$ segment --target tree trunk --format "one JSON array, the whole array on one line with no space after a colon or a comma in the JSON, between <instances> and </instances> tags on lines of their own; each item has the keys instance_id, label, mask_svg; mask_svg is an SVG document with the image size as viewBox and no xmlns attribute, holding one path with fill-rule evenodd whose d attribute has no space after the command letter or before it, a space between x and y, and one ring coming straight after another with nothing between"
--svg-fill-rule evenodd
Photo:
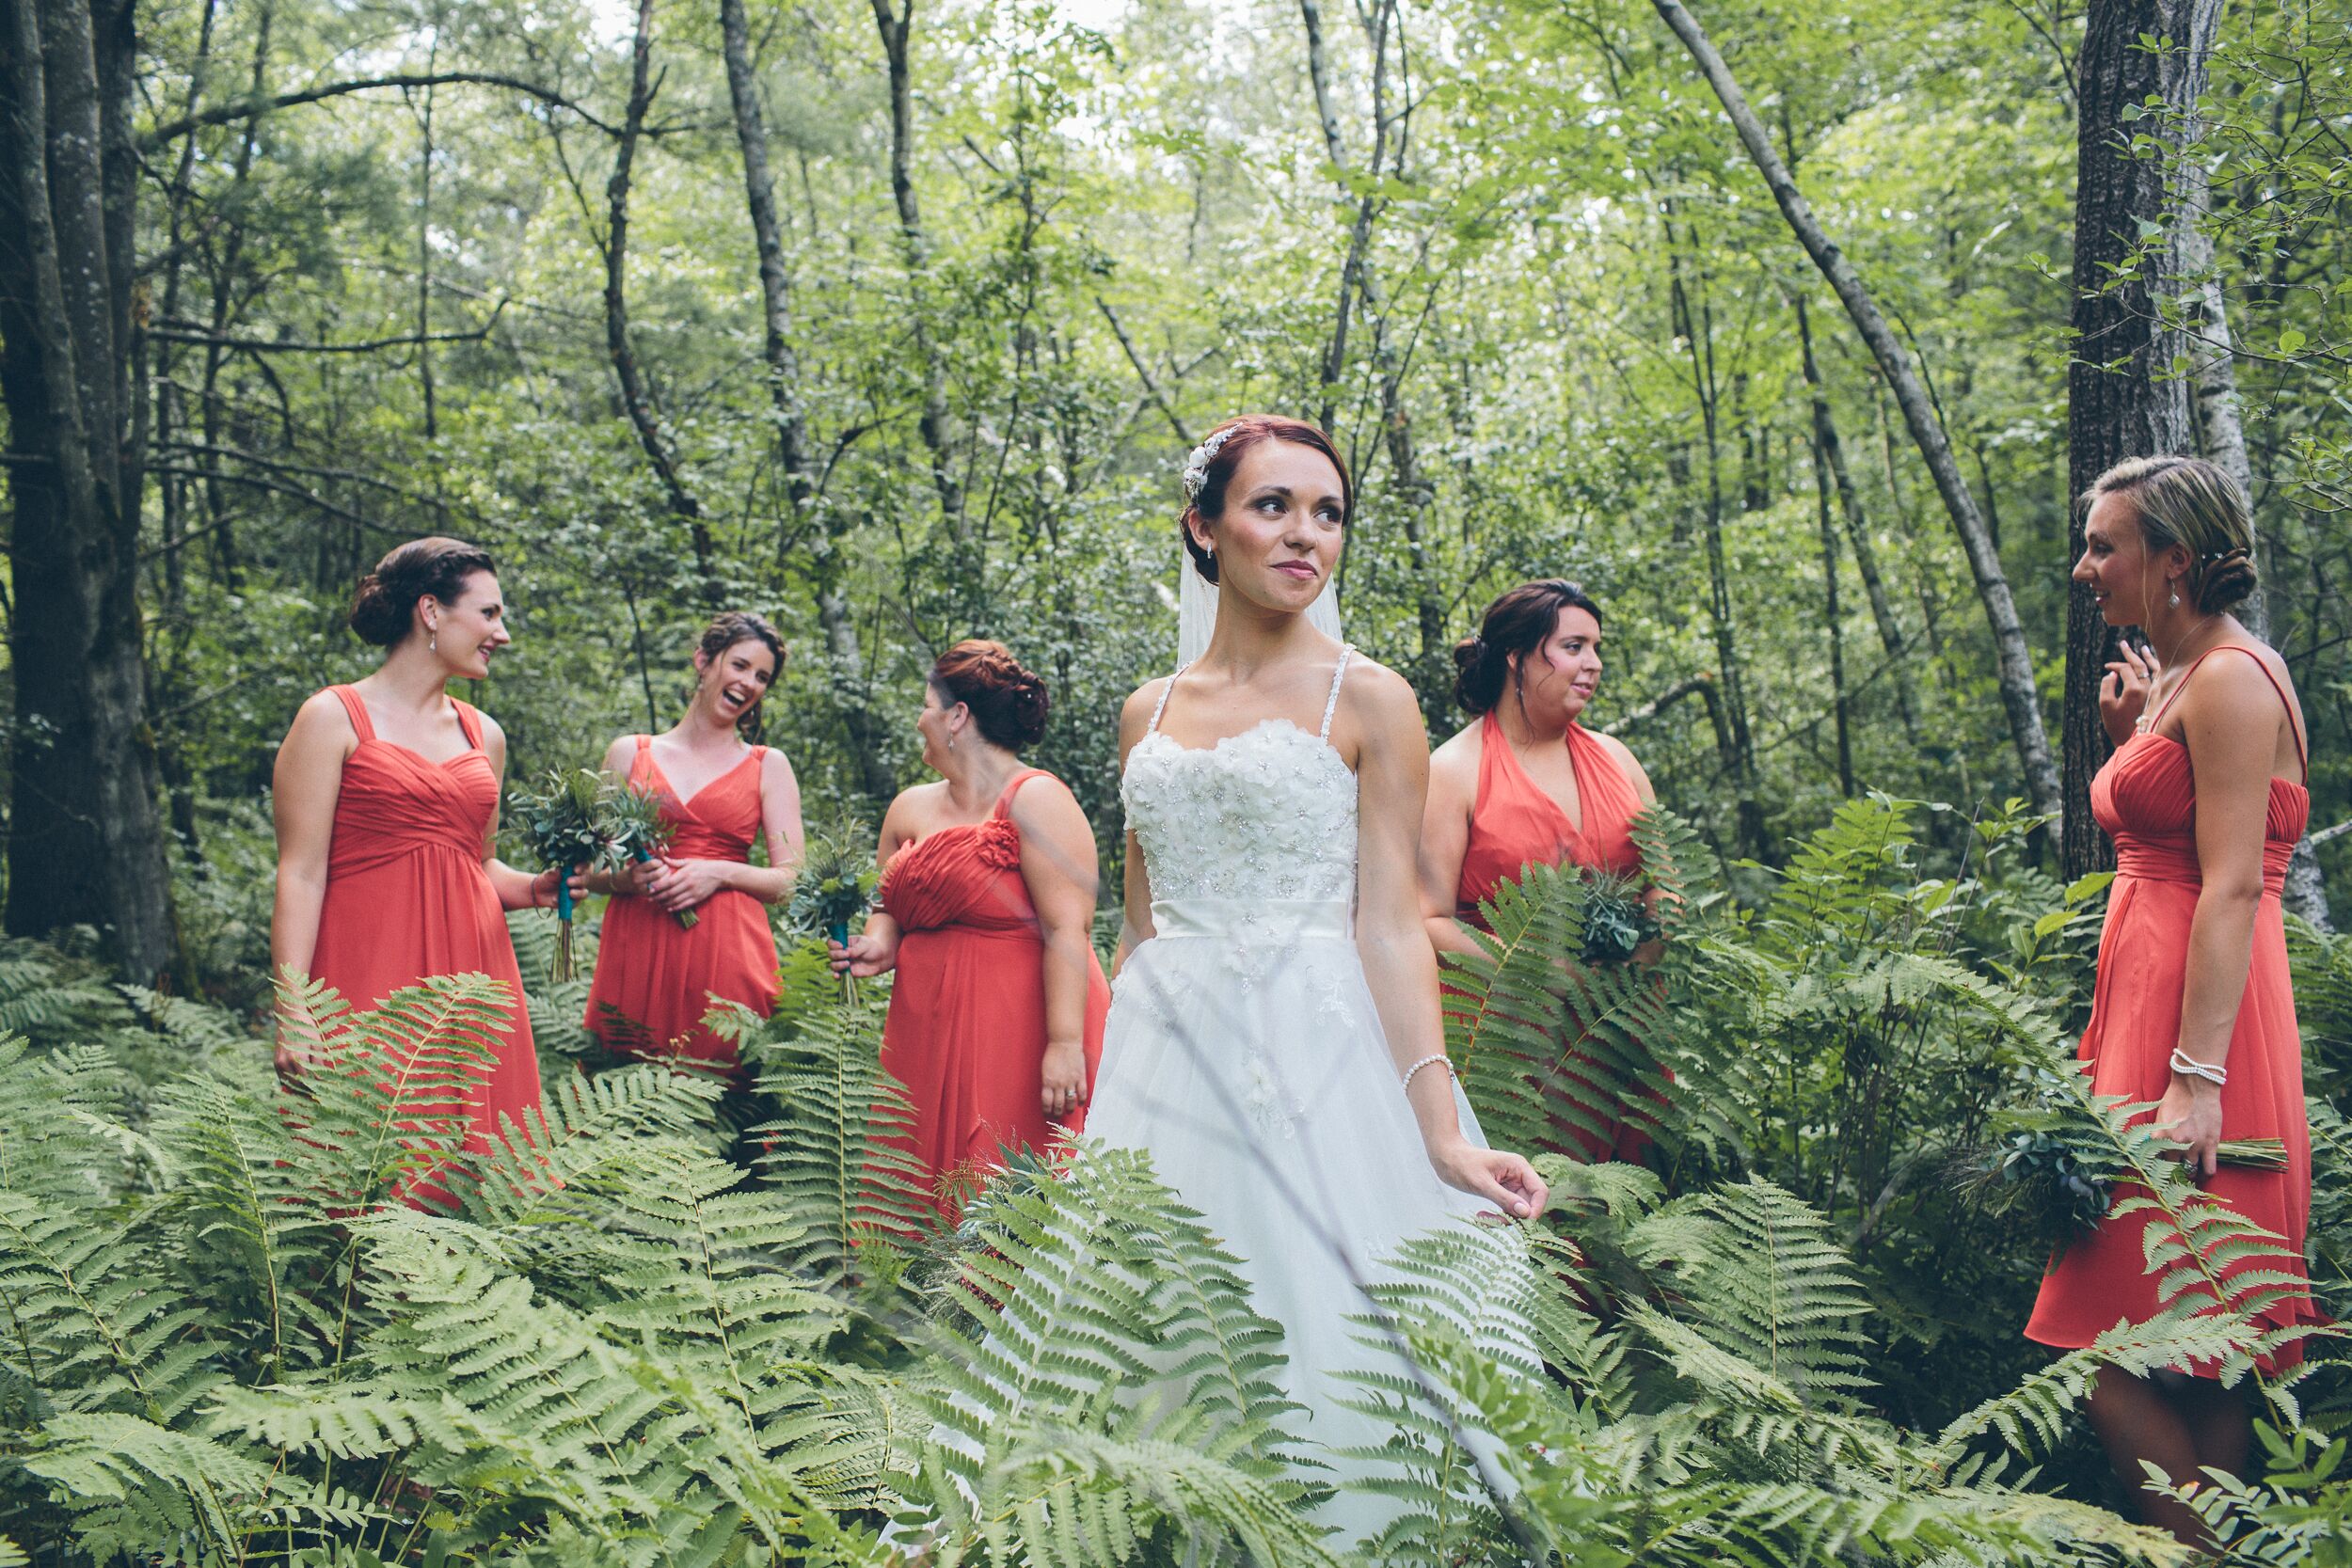
<instances>
[{"instance_id":1,"label":"tree trunk","mask_svg":"<svg viewBox=\"0 0 2352 1568\"><path fill-rule=\"evenodd\" d=\"M1951 451L1949 440L1916 374L1851 264L1824 232L1733 77L1694 17L1678 0L1651 0L1654 7L1685 45L1705 73L1797 238L1832 286L1889 382L1963 545L1983 606L1996 653L1998 684L2028 794L2037 811L2056 816L2062 803L2058 770L2051 756L2033 673L2030 650L1996 551Z\"/></svg>"},{"instance_id":2,"label":"tree trunk","mask_svg":"<svg viewBox=\"0 0 2352 1568\"><path fill-rule=\"evenodd\" d=\"M663 431L631 344L626 295L628 230L634 161L651 102L650 57L653 0L637 0L632 48L631 90L607 190L608 226L605 244L606 283L604 293L607 345L627 414L673 512L688 527L705 600L715 606L725 599L711 531L698 500L690 488L667 433Z\"/></svg>"},{"instance_id":3,"label":"tree trunk","mask_svg":"<svg viewBox=\"0 0 2352 1568\"><path fill-rule=\"evenodd\" d=\"M2217 25L2221 0L2091 0L2078 62L2078 166L2073 279L2074 347L2069 372L2070 492L2078 497L2112 464L2131 456L2188 452L2196 446L2189 381L2169 373L2174 357L2188 351L2186 335L2158 320L2158 304L2178 295L2185 222L2167 183L2167 159L2132 155L2134 134L2194 138L2193 118ZM2068 878L2112 863L2113 848L2090 814L2090 783L2110 749L2097 708L2097 687L2113 652L2113 635L2087 594L2069 596L2062 720L2065 796L2062 861ZM2069 561L2085 548L2083 508L2071 508ZM2143 118L2140 108L2153 95L2169 112ZM2142 36L2163 36L2172 46L2155 51L2141 44Z\"/></svg>"},{"instance_id":4,"label":"tree trunk","mask_svg":"<svg viewBox=\"0 0 2352 1568\"><path fill-rule=\"evenodd\" d=\"M1820 416L1824 410L1817 404L1816 436L1810 444L1816 490L1819 531L1824 578L1824 620L1830 649L1836 751L1841 793L1850 800L1856 794L1850 729L1850 705L1845 668L1842 610L1839 588L1839 548L1831 499L1832 484L1820 428Z\"/></svg>"},{"instance_id":5,"label":"tree trunk","mask_svg":"<svg viewBox=\"0 0 2352 1568\"><path fill-rule=\"evenodd\" d=\"M174 927L145 678L136 567L144 433L132 389L135 162L128 128L135 45L129 5L73 0L9 0L0 51L7 103L0 116L0 375L15 451L37 460L11 465L14 669L18 722L13 739L8 930L41 937L78 923L99 927L123 973L151 982L170 962Z\"/></svg>"},{"instance_id":6,"label":"tree trunk","mask_svg":"<svg viewBox=\"0 0 2352 1568\"><path fill-rule=\"evenodd\" d=\"M755 241L764 309L764 354L788 509L779 540L796 531L796 525L819 500L808 472L803 419L798 403L799 369L791 345L791 285L774 198L769 140L751 54L750 33L743 0L721 0L722 40L731 101L744 169L747 204ZM868 798L885 800L897 783L881 751L879 728L863 685L864 661L850 608L839 588L845 530L835 511L823 513L824 541L811 560L818 619L824 637L828 692L847 733L860 785Z\"/></svg>"},{"instance_id":7,"label":"tree trunk","mask_svg":"<svg viewBox=\"0 0 2352 1568\"><path fill-rule=\"evenodd\" d=\"M1848 465L1813 345L1808 307L1802 293L1791 293L1800 337L1802 370L1809 391L1816 455L1829 469L1879 637L1888 658L1898 712L1907 737L1915 730L1912 693L1912 673L1903 634L1878 564L1875 547L1869 537L1865 510Z\"/></svg>"}]
</instances>

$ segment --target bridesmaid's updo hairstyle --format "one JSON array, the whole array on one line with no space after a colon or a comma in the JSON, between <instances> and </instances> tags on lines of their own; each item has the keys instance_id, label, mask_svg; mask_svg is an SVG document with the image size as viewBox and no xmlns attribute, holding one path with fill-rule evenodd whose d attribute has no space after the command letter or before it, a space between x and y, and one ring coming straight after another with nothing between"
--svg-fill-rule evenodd
<instances>
[{"instance_id":1,"label":"bridesmaid's updo hairstyle","mask_svg":"<svg viewBox=\"0 0 2352 1568\"><path fill-rule=\"evenodd\" d=\"M774 660L773 679L781 676L787 657L785 645L778 632L765 617L751 611L723 611L715 616L703 632L696 646L708 667L730 648L744 641L756 641L767 647ZM763 732L764 696L745 709L737 721L738 732L755 744Z\"/></svg>"},{"instance_id":2,"label":"bridesmaid's updo hairstyle","mask_svg":"<svg viewBox=\"0 0 2352 1568\"><path fill-rule=\"evenodd\" d=\"M2258 585L2258 573L2251 558L2252 528L2249 499L2235 481L2211 462L2195 457L2159 456L2126 459L2100 476L2081 499L2086 507L2103 496L2119 496L2130 504L2150 555L2178 545L2187 549L2192 562L2183 585L2196 610L2205 613L2225 612L2250 595Z\"/></svg>"},{"instance_id":3,"label":"bridesmaid's updo hairstyle","mask_svg":"<svg viewBox=\"0 0 2352 1568\"><path fill-rule=\"evenodd\" d=\"M987 640L966 640L951 647L938 658L927 678L944 705L964 704L985 740L1016 753L1043 736L1051 703L1044 681L1019 663L1003 644Z\"/></svg>"},{"instance_id":4,"label":"bridesmaid's updo hairstyle","mask_svg":"<svg viewBox=\"0 0 2352 1568\"><path fill-rule=\"evenodd\" d=\"M497 573L492 557L480 547L454 538L433 536L411 541L393 548L360 581L347 618L354 632L372 646L389 647L400 642L413 629L415 607L422 597L431 596L444 604L453 603L462 594L466 581L476 573Z\"/></svg>"},{"instance_id":5,"label":"bridesmaid's updo hairstyle","mask_svg":"<svg viewBox=\"0 0 2352 1568\"><path fill-rule=\"evenodd\" d=\"M1196 542L1189 524L1195 515L1207 522L1223 515L1228 486L1247 451L1265 441L1281 441L1311 448L1327 457L1339 475L1345 520L1352 520L1354 513L1352 479L1347 465L1329 436L1315 424L1279 415L1252 414L1232 418L1212 430L1188 457L1183 474L1188 503L1179 519L1180 534L1197 573L1212 586L1219 580L1215 556Z\"/></svg>"},{"instance_id":6,"label":"bridesmaid's updo hairstyle","mask_svg":"<svg viewBox=\"0 0 2352 1568\"><path fill-rule=\"evenodd\" d=\"M1556 632L1559 615L1568 608L1582 609L1599 624L1602 611L1576 582L1553 578L1530 580L1502 594L1486 608L1479 632L1459 641L1452 652L1456 668L1455 697L1460 705L1470 712L1483 715L1496 707L1510 675L1511 656L1531 657Z\"/></svg>"}]
</instances>

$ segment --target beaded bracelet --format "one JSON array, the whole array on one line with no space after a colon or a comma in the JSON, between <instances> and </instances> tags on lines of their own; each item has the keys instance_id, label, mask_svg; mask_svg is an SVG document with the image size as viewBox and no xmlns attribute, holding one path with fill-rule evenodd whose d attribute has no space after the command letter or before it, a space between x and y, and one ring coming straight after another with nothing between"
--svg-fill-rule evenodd
<instances>
[{"instance_id":1,"label":"beaded bracelet","mask_svg":"<svg viewBox=\"0 0 2352 1568\"><path fill-rule=\"evenodd\" d=\"M1454 1072L1451 1064L1444 1053L1436 1053L1418 1059L1408 1067L1402 1077L1402 1086L1408 1090L1415 1076L1425 1068L1437 1064L1446 1064L1450 1075Z\"/></svg>"},{"instance_id":2,"label":"beaded bracelet","mask_svg":"<svg viewBox=\"0 0 2352 1568\"><path fill-rule=\"evenodd\" d=\"M2225 1069L2220 1065L2202 1062L2188 1056L2177 1046L2171 1053L2169 1066L2172 1071L2209 1082L2218 1087L2226 1085L2227 1077Z\"/></svg>"}]
</instances>

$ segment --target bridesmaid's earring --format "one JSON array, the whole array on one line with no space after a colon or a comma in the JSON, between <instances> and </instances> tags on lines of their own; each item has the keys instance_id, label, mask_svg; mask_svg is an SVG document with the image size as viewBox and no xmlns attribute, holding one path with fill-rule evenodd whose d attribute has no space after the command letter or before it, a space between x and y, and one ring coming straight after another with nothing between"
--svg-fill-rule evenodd
<instances>
[{"instance_id":1,"label":"bridesmaid's earring","mask_svg":"<svg viewBox=\"0 0 2352 1568\"><path fill-rule=\"evenodd\" d=\"M428 639L428 651L437 653L437 629L429 628Z\"/></svg>"},{"instance_id":2,"label":"bridesmaid's earring","mask_svg":"<svg viewBox=\"0 0 2352 1568\"><path fill-rule=\"evenodd\" d=\"M2176 589L2169 594L2169 603L2170 607L2176 608L2182 603Z\"/></svg>"}]
</instances>

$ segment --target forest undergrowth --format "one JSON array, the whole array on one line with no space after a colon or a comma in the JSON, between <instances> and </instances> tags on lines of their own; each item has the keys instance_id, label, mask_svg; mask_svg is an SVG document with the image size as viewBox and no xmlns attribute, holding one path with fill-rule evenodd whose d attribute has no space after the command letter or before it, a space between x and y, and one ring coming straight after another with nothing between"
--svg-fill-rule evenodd
<instances>
[{"instance_id":1,"label":"forest undergrowth","mask_svg":"<svg viewBox=\"0 0 2352 1568\"><path fill-rule=\"evenodd\" d=\"M1640 829L1667 942L1654 967L1590 958L1591 888L1541 870L1494 906L1494 937L1450 976L1449 1043L1491 1137L1516 1147L1572 1148L1580 1132L1631 1135L1642 1163L1543 1162L1556 1199L1534 1223L1424 1241L1366 1309L1365 1335L1403 1337L1422 1376L1361 1380L1395 1431L1363 1482L1398 1499L1398 1522L1373 1544L1323 1539L1275 1328L1253 1310L1233 1261L1138 1156L1098 1149L1016 1167L982 1190L951 1229L886 1135L906 1107L877 1064L881 997L846 1005L810 950L794 951L775 1019L734 1018L756 1092L650 1064L581 1070L578 986L548 987L545 922L516 921L548 1087L544 1112L497 1149L467 1150L450 1087L487 1048L501 994L481 976L438 976L364 1014L302 981L280 991L326 1043L300 1098L278 1093L262 1040L227 1012L116 985L66 950L12 944L0 959L0 1562L252 1564L883 1564L1358 1563L1777 1564L2186 1561L2093 1478L2074 1412L2096 1361L2140 1369L2214 1361L2262 1403L2261 1474L2181 1478L2237 1563L2352 1562L2352 1490L2342 1473L2345 1401L2333 1329L2308 1330L2298 1370L2263 1377L2277 1243L2212 1202L2072 1069L2105 881L2061 885L2026 861L2023 808L1979 815L1951 874L1931 875L1920 805L1878 797L1849 802L1742 899L1691 830L1661 811ZM2067 1149L2074 1170L2149 1215L2169 1315L2055 1360L2018 1339L2051 1227L1972 1195L1957 1173L2020 1136ZM2327 1102L2352 1060L2352 940L2294 933L2315 1137L2312 1283L2331 1317L2345 1310L2351 1135ZM1496 1354L1495 1323L1532 1323L1532 1354ZM448 1196L431 1210L396 1201L422 1180ZM1483 1468L1466 1433L1498 1439Z\"/></svg>"}]
</instances>

